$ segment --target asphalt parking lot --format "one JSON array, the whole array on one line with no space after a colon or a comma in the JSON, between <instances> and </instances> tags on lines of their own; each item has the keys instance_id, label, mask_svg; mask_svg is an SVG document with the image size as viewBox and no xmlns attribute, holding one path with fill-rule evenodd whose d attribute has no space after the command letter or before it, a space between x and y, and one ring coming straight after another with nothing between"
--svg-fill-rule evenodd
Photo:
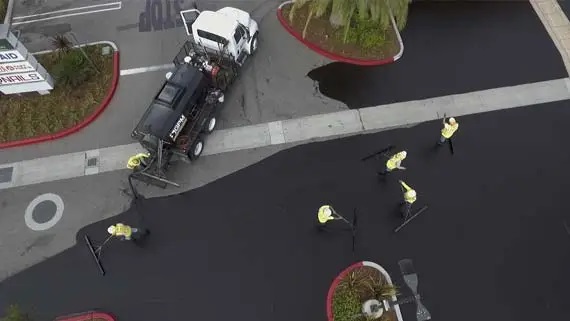
<instances>
[{"instance_id":1,"label":"asphalt parking lot","mask_svg":"<svg viewBox=\"0 0 570 321\"><path fill-rule=\"evenodd\" d=\"M394 63L375 67L362 67L339 63L333 63L317 68L309 73L309 77L319 82L319 89L323 95L344 102L352 109L448 95L568 77L561 56L529 2L485 2L481 1L467 2L419 2L411 3L407 27L402 34L405 47L403 57Z\"/></svg>"},{"instance_id":2,"label":"asphalt parking lot","mask_svg":"<svg viewBox=\"0 0 570 321\"><path fill-rule=\"evenodd\" d=\"M221 320L228 317L223 311L230 311L234 317L264 320L325 320L325 296L332 279L349 264L364 259L376 262L385 267L401 285L396 262L403 258L413 258L420 280L420 292L434 319L447 321L488 319L512 321L546 319L565 320L570 316L564 291L570 286L569 205L564 199L570 153L562 147L568 134L568 101L462 117L454 142L454 156L446 148L434 149L441 123L430 122L409 128L294 147L203 187L178 195L141 201L138 213L134 207L123 214L88 226L77 234L77 245L0 283L0 303L19 303L37 319L52 319L57 316L96 308L114 313L119 319L156 320L191 313L195 318ZM94 240L104 240L107 226L117 222L148 227L152 233L142 248L116 241L104 250L103 261L109 273L102 278L81 238L86 232ZM351 253L350 234L342 232L321 234L314 230L316 209L326 202L348 217L356 207L359 214L356 253ZM378 182L374 173L382 166L380 161L361 162L360 158L389 144L408 150L407 171L395 173L384 182ZM392 232L400 221L395 211L401 197L397 179L403 179L418 191L418 206L426 204L430 208L397 235ZM413 318L412 306L405 306L404 319ZM543 153L556 156L543 158Z\"/></svg>"}]
</instances>

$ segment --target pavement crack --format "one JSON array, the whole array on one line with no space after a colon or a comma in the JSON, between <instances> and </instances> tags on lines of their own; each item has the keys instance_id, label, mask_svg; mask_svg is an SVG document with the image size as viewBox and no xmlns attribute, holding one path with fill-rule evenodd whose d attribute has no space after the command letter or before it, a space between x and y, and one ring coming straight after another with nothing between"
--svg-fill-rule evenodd
<instances>
[{"instance_id":1,"label":"pavement crack","mask_svg":"<svg viewBox=\"0 0 570 321\"><path fill-rule=\"evenodd\" d=\"M361 127L361 130L364 131L365 129L362 117L362 115L359 109L355 110L357 111Z\"/></svg>"},{"instance_id":2,"label":"pavement crack","mask_svg":"<svg viewBox=\"0 0 570 321\"><path fill-rule=\"evenodd\" d=\"M34 247L38 247L45 246L49 245L54 238L54 234L49 234L47 235L43 235L38 237L20 253L20 256L23 256L30 252Z\"/></svg>"}]
</instances>

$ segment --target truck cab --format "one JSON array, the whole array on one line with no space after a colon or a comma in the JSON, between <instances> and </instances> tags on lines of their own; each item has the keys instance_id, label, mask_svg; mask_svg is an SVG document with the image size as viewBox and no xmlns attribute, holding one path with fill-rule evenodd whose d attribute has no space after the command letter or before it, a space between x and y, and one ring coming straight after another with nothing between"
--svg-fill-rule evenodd
<instances>
[{"instance_id":1,"label":"truck cab","mask_svg":"<svg viewBox=\"0 0 570 321\"><path fill-rule=\"evenodd\" d=\"M242 65L246 58L251 55L257 50L259 29L257 22L252 19L249 13L242 10L230 7L225 7L216 11L200 11L196 9L185 10L180 12L182 17L187 35L192 37L196 43L200 44L205 50L216 52L223 50L238 64Z\"/></svg>"}]
</instances>

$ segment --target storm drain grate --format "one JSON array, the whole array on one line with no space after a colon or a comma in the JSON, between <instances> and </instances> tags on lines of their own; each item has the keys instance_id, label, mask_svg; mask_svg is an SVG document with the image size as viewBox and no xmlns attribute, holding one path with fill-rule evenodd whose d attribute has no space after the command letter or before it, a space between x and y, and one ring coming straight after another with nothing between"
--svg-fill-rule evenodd
<instances>
[{"instance_id":1,"label":"storm drain grate","mask_svg":"<svg viewBox=\"0 0 570 321\"><path fill-rule=\"evenodd\" d=\"M13 169L13 167L6 167L4 168L0 168L0 183L8 183L12 181Z\"/></svg>"},{"instance_id":2,"label":"storm drain grate","mask_svg":"<svg viewBox=\"0 0 570 321\"><path fill-rule=\"evenodd\" d=\"M92 157L87 160L87 167L92 167L97 166L97 163L98 161L96 157Z\"/></svg>"}]
</instances>

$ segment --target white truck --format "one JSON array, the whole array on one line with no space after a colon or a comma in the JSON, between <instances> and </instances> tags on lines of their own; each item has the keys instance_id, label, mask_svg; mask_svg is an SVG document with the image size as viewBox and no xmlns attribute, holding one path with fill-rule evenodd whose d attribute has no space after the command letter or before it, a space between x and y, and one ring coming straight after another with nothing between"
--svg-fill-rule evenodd
<instances>
[{"instance_id":1,"label":"white truck","mask_svg":"<svg viewBox=\"0 0 570 321\"><path fill-rule=\"evenodd\" d=\"M216 11L200 11L196 9L185 10L180 12L185 28L187 35L192 37L194 41L206 50L214 53L224 51L240 66L244 63L248 56L252 55L257 50L259 30L257 22L252 19L249 13L242 10L230 7L225 7Z\"/></svg>"}]
</instances>

